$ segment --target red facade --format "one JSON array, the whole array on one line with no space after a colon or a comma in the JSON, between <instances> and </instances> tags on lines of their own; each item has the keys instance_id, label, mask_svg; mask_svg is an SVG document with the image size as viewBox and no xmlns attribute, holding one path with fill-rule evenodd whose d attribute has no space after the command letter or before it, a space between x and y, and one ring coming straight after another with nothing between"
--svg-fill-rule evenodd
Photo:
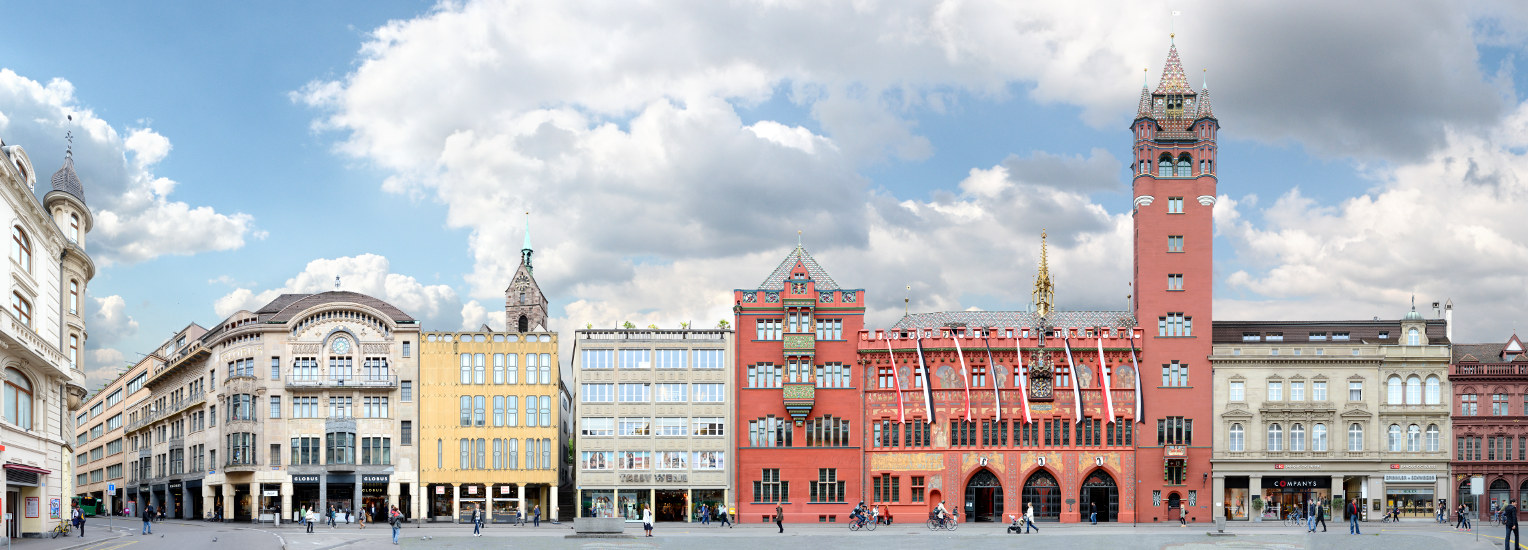
<instances>
[{"instance_id":1,"label":"red facade","mask_svg":"<svg viewBox=\"0 0 1528 550\"><path fill-rule=\"evenodd\" d=\"M1520 339L1515 334L1505 343L1483 344L1455 344L1448 379L1453 392L1453 408L1451 419L1454 441L1454 459L1450 464L1455 478L1451 484L1453 503L1466 502L1472 509L1488 510L1505 506L1506 501L1528 497L1528 407L1528 356ZM1470 477L1482 475L1485 489L1478 502L1470 492Z\"/></svg>"},{"instance_id":2,"label":"red facade","mask_svg":"<svg viewBox=\"0 0 1528 550\"><path fill-rule=\"evenodd\" d=\"M864 291L840 288L804 249L798 246L758 289L735 290L736 358L735 429L737 448L734 465L736 505L741 520L751 522L771 521L778 504L786 522L848 521L849 512L864 494L860 428L862 420L862 374L856 364L857 343L853 340L863 327Z\"/></svg>"},{"instance_id":3,"label":"red facade","mask_svg":"<svg viewBox=\"0 0 1528 550\"><path fill-rule=\"evenodd\" d=\"M1141 325L1147 328L1141 361L1144 380L1155 380L1160 368L1162 383L1143 384L1146 405L1141 413L1153 431L1137 439L1139 491L1135 496L1140 521L1170 521L1184 514L1192 521L1210 521L1212 501L1190 497L1210 494L1212 389L1210 368L1213 271L1213 207L1217 198L1216 135L1219 125L1212 112L1207 88L1195 93L1188 83L1176 51L1172 46L1159 86L1152 92L1143 87L1138 116L1133 124L1134 269L1135 314ZM1158 436L1157 425L1191 427ZM1186 381L1169 378L1168 373L1180 373L1186 368Z\"/></svg>"},{"instance_id":4,"label":"red facade","mask_svg":"<svg viewBox=\"0 0 1528 550\"><path fill-rule=\"evenodd\" d=\"M1044 317L1026 312L947 312L909 315L891 330L866 331L860 335L859 356L871 381L866 385L867 500L901 521L922 522L941 500L964 521L1007 521L1033 504L1036 521L1088 522L1090 509L1097 509L1099 522L1135 522L1135 406L1136 376L1130 351L1139 341L1140 329L1121 323L1130 320L1126 312L1056 312ZM1033 324L977 328L980 324L1027 320ZM1107 372L1111 403L1105 401L1103 372ZM1086 322L1088 326L1063 326L1069 322Z\"/></svg>"}]
</instances>

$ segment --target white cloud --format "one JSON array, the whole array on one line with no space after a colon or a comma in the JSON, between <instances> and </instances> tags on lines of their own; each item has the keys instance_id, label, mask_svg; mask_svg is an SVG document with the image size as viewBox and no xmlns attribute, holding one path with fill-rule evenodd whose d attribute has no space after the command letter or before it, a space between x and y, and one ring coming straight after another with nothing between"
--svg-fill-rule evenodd
<instances>
[{"instance_id":1,"label":"white cloud","mask_svg":"<svg viewBox=\"0 0 1528 550\"><path fill-rule=\"evenodd\" d=\"M119 350L112 348L100 348L98 349L87 350L83 368L86 374L86 388L93 392L97 390L103 385L115 379L129 363L124 354Z\"/></svg>"},{"instance_id":2,"label":"white cloud","mask_svg":"<svg viewBox=\"0 0 1528 550\"><path fill-rule=\"evenodd\" d=\"M340 289L369 295L383 300L432 327L454 327L460 325L464 310L455 290L446 285L426 285L411 276L391 272L390 260L374 253L348 257L315 259L309 262L302 271L287 280L282 287L257 291L249 288L237 288L214 301L214 309L218 316L226 317L240 310L254 310L284 293L314 293L334 290L337 276Z\"/></svg>"},{"instance_id":3,"label":"white cloud","mask_svg":"<svg viewBox=\"0 0 1528 550\"><path fill-rule=\"evenodd\" d=\"M89 330L89 342L93 344L106 345L114 344L135 335L139 327L138 322L126 313L126 301L119 295L113 295L100 298L92 298L95 306L88 311L87 326Z\"/></svg>"},{"instance_id":4,"label":"white cloud","mask_svg":"<svg viewBox=\"0 0 1528 550\"><path fill-rule=\"evenodd\" d=\"M44 85L7 69L0 69L0 110L9 114L0 125L6 143L23 145L39 170L38 189L48 190L48 176L62 163L65 131L73 131L75 167L84 185L86 200L96 219L88 242L93 259L101 266L144 261L164 255L189 255L207 251L230 250L242 247L253 226L253 217L243 213L223 214L208 206L195 206L170 198L177 182L154 174L152 169L172 151L169 139L147 127L129 129L126 137L80 102L71 83L57 78Z\"/></svg>"}]
</instances>

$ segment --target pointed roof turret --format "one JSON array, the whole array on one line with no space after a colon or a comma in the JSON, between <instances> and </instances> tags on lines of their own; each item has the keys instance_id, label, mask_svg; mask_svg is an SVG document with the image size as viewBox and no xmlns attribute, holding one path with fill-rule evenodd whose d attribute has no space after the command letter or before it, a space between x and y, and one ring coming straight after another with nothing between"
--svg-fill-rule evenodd
<instances>
[{"instance_id":1,"label":"pointed roof turret","mask_svg":"<svg viewBox=\"0 0 1528 550\"><path fill-rule=\"evenodd\" d=\"M1049 315L1054 304L1054 287L1048 272L1048 262L1046 246L1047 233L1042 229L1042 246L1038 271L1032 297L1038 316L1045 317Z\"/></svg>"},{"instance_id":2,"label":"pointed roof turret","mask_svg":"<svg viewBox=\"0 0 1528 550\"><path fill-rule=\"evenodd\" d=\"M1159 94L1178 93L1194 93L1186 77L1174 43L1170 48L1161 79L1155 93Z\"/></svg>"},{"instance_id":3,"label":"pointed roof turret","mask_svg":"<svg viewBox=\"0 0 1528 550\"><path fill-rule=\"evenodd\" d=\"M1152 111L1151 92L1146 80L1149 69L1143 69L1143 83L1138 110L1138 117L1146 117L1151 115Z\"/></svg>"},{"instance_id":4,"label":"pointed roof turret","mask_svg":"<svg viewBox=\"0 0 1528 550\"><path fill-rule=\"evenodd\" d=\"M804 267L810 277L815 283L815 288L819 290L835 290L841 288L820 265L804 248L798 241L798 245L788 255L771 273L758 288L762 289L775 290L784 289L785 281L798 264Z\"/></svg>"},{"instance_id":5,"label":"pointed roof turret","mask_svg":"<svg viewBox=\"0 0 1528 550\"><path fill-rule=\"evenodd\" d=\"M69 142L63 167L52 175L52 186L54 191L60 191L76 197L81 203L85 203L83 185L75 170L72 155L72 132L66 135Z\"/></svg>"},{"instance_id":6,"label":"pointed roof turret","mask_svg":"<svg viewBox=\"0 0 1528 550\"><path fill-rule=\"evenodd\" d=\"M532 255L533 251L530 238L529 221L529 212L526 212L525 231L522 249L522 263L529 271L532 267Z\"/></svg>"}]
</instances>

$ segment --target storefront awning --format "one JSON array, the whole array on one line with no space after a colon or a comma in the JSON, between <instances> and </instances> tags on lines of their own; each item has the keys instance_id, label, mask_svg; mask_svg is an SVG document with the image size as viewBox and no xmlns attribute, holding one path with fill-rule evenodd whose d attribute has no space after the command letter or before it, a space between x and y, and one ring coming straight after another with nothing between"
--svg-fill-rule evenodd
<instances>
[{"instance_id":1,"label":"storefront awning","mask_svg":"<svg viewBox=\"0 0 1528 550\"><path fill-rule=\"evenodd\" d=\"M4 469L15 470L39 474L42 475L48 475L52 471L42 468L16 463L5 463L3 466Z\"/></svg>"}]
</instances>

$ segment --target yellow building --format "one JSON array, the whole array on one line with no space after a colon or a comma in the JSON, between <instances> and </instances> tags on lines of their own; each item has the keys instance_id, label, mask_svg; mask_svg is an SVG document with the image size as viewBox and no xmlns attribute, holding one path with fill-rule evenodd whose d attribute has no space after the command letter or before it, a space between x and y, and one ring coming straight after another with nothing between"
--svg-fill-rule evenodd
<instances>
[{"instance_id":1,"label":"yellow building","mask_svg":"<svg viewBox=\"0 0 1528 550\"><path fill-rule=\"evenodd\" d=\"M545 329L546 301L531 275L530 246L527 238L522 262L505 297L511 332L425 332L421 346L421 455L420 478L425 490L427 517L432 521L469 521L474 510L487 510L486 522L507 523L521 517L530 524L537 510L542 521L557 518L559 477L565 468L566 436L562 428L571 399L562 383L557 335Z\"/></svg>"}]
</instances>

